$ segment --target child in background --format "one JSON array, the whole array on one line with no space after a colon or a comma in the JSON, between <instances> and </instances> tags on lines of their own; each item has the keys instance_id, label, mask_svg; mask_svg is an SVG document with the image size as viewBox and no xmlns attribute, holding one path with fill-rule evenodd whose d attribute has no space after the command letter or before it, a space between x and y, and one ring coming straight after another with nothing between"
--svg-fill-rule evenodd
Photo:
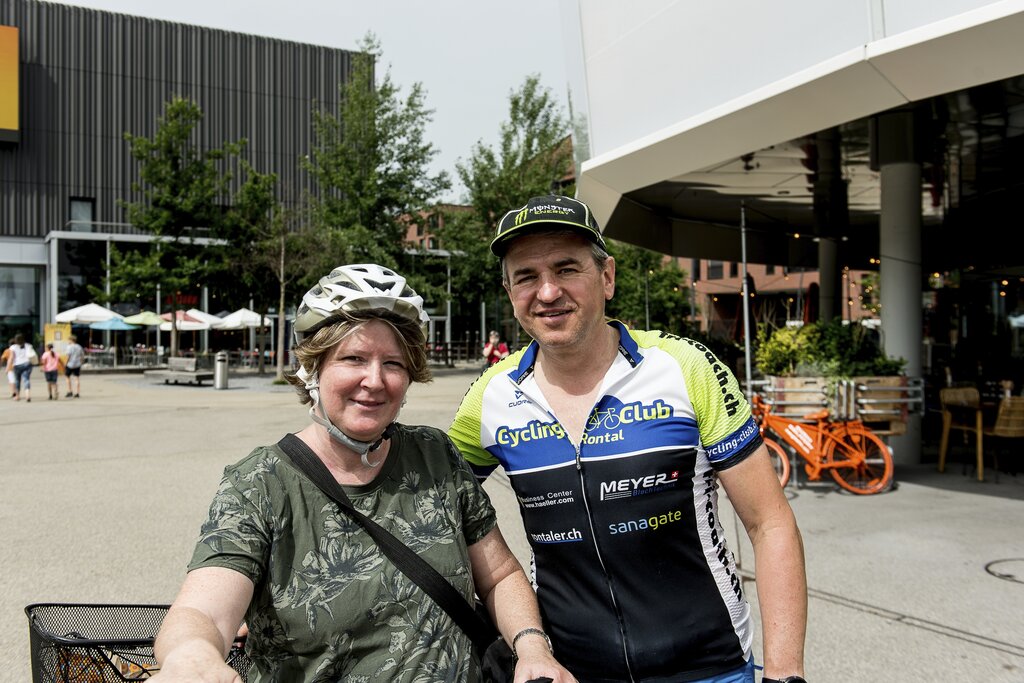
<instances>
[{"instance_id":1,"label":"child in background","mask_svg":"<svg viewBox=\"0 0 1024 683\"><path fill-rule=\"evenodd\" d=\"M57 379L61 364L60 357L54 350L52 343L46 345L46 350L40 359L47 386L48 396L48 400L58 400L58 394Z\"/></svg>"}]
</instances>

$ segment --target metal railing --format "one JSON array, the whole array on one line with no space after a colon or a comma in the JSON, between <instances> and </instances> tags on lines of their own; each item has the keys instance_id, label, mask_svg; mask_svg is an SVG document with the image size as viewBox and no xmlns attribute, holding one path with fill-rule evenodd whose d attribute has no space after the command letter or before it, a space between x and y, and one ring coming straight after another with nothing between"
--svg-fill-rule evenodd
<instances>
[{"instance_id":1,"label":"metal railing","mask_svg":"<svg viewBox=\"0 0 1024 683\"><path fill-rule=\"evenodd\" d=\"M768 380L759 380L751 383L780 416L799 420L809 413L825 408L829 409L833 420L861 420L865 422L896 421L905 421L910 413L925 415L924 382L923 378L908 378L902 385L882 384L873 384L860 378L829 381L820 380L805 387L793 387L773 386Z\"/></svg>"}]
</instances>

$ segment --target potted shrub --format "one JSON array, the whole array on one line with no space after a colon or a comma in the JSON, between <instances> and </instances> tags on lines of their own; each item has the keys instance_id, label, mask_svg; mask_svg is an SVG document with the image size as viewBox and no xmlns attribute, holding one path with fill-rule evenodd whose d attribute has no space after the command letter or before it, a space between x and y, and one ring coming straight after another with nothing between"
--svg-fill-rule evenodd
<instances>
[{"instance_id":1,"label":"potted shrub","mask_svg":"<svg viewBox=\"0 0 1024 683\"><path fill-rule=\"evenodd\" d=\"M754 357L759 371L767 377L771 398L777 402L779 412L795 418L826 406L839 419L859 417L881 431L890 433L903 432L906 420L906 405L898 403L872 403L859 406L856 398L893 399L902 397L907 378L902 373L907 361L886 357L878 342L875 331L860 324L847 324L837 318L829 322L816 322L797 327L771 328L759 326ZM867 410L884 411L885 414L861 412ZM891 393L878 387L894 387ZM866 391L855 389L866 386Z\"/></svg>"}]
</instances>

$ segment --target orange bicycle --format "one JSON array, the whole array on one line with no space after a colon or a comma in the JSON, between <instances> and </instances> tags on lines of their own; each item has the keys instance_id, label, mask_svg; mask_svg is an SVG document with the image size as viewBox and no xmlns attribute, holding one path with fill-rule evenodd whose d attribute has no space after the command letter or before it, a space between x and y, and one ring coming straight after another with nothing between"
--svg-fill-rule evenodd
<instances>
[{"instance_id":1,"label":"orange bicycle","mask_svg":"<svg viewBox=\"0 0 1024 683\"><path fill-rule=\"evenodd\" d=\"M892 482L894 468L891 454L886 444L860 420L829 422L829 410L824 409L804 417L810 424L773 414L771 406L756 394L752 399L753 412L760 425L764 441L771 455L773 464L783 486L787 483L790 475L790 466L786 451L772 436L780 437L806 462L804 469L810 481L819 481L823 471L827 469L839 487L856 494L874 494L886 490Z\"/></svg>"}]
</instances>

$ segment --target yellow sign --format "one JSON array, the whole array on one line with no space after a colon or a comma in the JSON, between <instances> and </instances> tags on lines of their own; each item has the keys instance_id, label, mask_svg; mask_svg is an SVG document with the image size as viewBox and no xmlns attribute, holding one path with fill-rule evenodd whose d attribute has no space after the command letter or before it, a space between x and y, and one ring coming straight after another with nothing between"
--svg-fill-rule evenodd
<instances>
[{"instance_id":1,"label":"yellow sign","mask_svg":"<svg viewBox=\"0 0 1024 683\"><path fill-rule=\"evenodd\" d=\"M16 27L0 26L0 141L17 141L19 128L19 33Z\"/></svg>"},{"instance_id":2,"label":"yellow sign","mask_svg":"<svg viewBox=\"0 0 1024 683\"><path fill-rule=\"evenodd\" d=\"M44 349L47 344L53 344L55 352L64 359L66 356L66 346L70 343L71 327L71 323L45 323L44 328Z\"/></svg>"}]
</instances>

